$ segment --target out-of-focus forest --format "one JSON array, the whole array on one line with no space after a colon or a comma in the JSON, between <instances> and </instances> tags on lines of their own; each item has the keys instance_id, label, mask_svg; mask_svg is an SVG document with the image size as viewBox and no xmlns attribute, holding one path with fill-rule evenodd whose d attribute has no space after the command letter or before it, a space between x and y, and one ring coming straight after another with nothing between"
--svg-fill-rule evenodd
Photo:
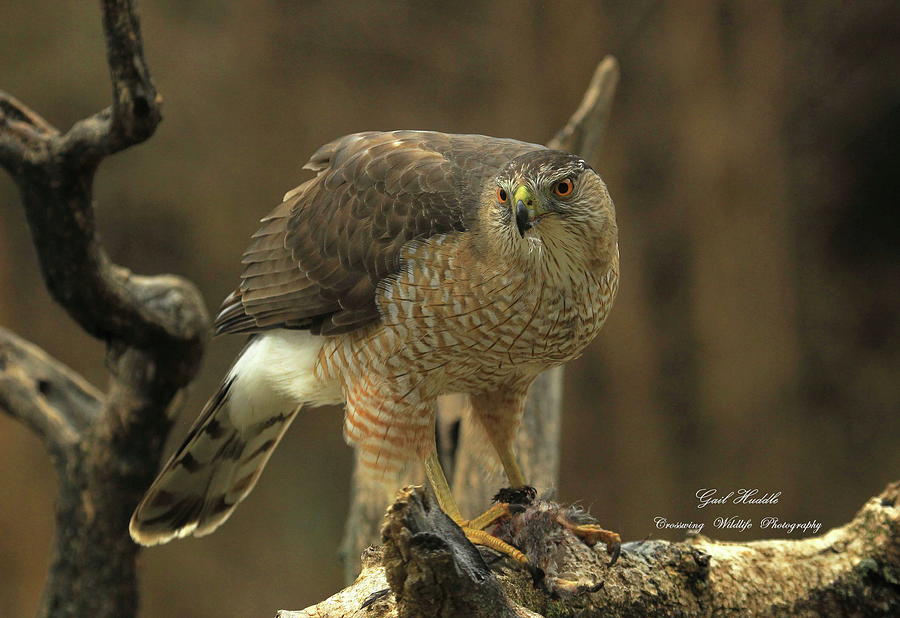
<instances>
[{"instance_id":1,"label":"out-of-focus forest","mask_svg":"<svg viewBox=\"0 0 900 618\"><path fill-rule=\"evenodd\" d=\"M140 7L148 62L165 101L163 125L148 143L106 160L97 176L96 196L103 240L115 260L141 273L179 272L198 283L212 311L238 280L241 253L260 218L307 175L299 169L318 145L343 134L370 129L415 128L490 134L544 142L567 120L602 55L615 53L623 71L600 171L617 203L623 271L619 300L600 338L567 371L559 496L583 503L627 540L680 535L654 528L654 517L706 522L709 536L741 540L784 535L758 529L714 530L715 515L777 516L789 521L819 520L824 529L847 521L864 500L900 475L900 14L897 2L528 2L236 2L145 0ZM214 535L150 549L141 557L144 616L266 616L281 607L304 607L343 585L336 553L347 506L352 457L342 440L340 411L320 408L301 414L248 502ZM0 85L62 128L108 104L111 97L96 3L7 0L0 23ZM0 414L0 616L29 616L36 611L48 560L55 486L52 468L38 440L20 425ZM0 325L29 338L103 388L106 378L102 346L81 332L44 290L15 185L0 173ZM171 439L178 441L242 344L240 338L215 339ZM778 505L697 511L695 493L702 488L782 491Z\"/></svg>"}]
</instances>

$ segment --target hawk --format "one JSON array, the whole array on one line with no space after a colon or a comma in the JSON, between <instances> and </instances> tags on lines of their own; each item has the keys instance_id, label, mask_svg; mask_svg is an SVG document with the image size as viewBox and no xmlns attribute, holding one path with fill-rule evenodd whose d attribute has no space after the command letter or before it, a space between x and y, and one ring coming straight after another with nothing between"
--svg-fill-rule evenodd
<instances>
[{"instance_id":1,"label":"hawk","mask_svg":"<svg viewBox=\"0 0 900 618\"><path fill-rule=\"evenodd\" d=\"M304 166L316 175L285 195L283 202L264 218L244 256L240 287L226 298L215 322L215 333L249 333L250 340L176 452L172 456L135 510L129 529L135 541L148 546L188 535L203 536L221 525L255 485L270 455L302 406L345 403L344 437L358 449L362 470L375 477L390 475L411 459L420 460L441 507L476 542L497 545L483 529L497 513L464 521L449 488L434 446L436 397L448 393L468 393L473 415L496 452L512 488L527 486L512 448L529 386L540 372L576 358L601 329L618 291L619 261L615 210L603 180L585 161L574 155L511 139L420 131L360 132L322 146Z\"/></svg>"}]
</instances>

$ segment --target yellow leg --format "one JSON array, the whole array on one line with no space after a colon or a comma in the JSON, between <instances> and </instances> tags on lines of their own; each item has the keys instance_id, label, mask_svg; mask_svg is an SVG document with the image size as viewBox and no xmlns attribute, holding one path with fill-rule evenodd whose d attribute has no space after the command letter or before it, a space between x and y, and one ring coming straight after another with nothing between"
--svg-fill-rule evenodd
<instances>
[{"instance_id":1,"label":"yellow leg","mask_svg":"<svg viewBox=\"0 0 900 618\"><path fill-rule=\"evenodd\" d=\"M511 445L493 442L511 487L517 489L527 486L525 480L517 461ZM499 502L475 518L466 522L467 527L482 530L500 519L511 515L509 505L504 502Z\"/></svg>"},{"instance_id":2,"label":"yellow leg","mask_svg":"<svg viewBox=\"0 0 900 618\"><path fill-rule=\"evenodd\" d=\"M495 443L494 445L511 487L514 488L520 488L526 486L526 482L513 451L512 443L499 444Z\"/></svg>"},{"instance_id":3,"label":"yellow leg","mask_svg":"<svg viewBox=\"0 0 900 618\"><path fill-rule=\"evenodd\" d=\"M471 542L489 547L494 550L506 554L521 563L527 564L527 559L522 552L500 539L489 534L479 527L472 526L471 522L463 520L440 464L436 450L432 449L424 463L425 472L442 510L460 526L466 536ZM501 513L482 526L488 525L503 513ZM484 516L475 519L476 524L480 522ZM502 505L495 505L490 511Z\"/></svg>"},{"instance_id":4,"label":"yellow leg","mask_svg":"<svg viewBox=\"0 0 900 618\"><path fill-rule=\"evenodd\" d=\"M441 508L449 517L459 524L464 521L451 491L445 475L442 469L436 449L432 449L430 453L425 460L424 465L426 477L431 485Z\"/></svg>"},{"instance_id":5,"label":"yellow leg","mask_svg":"<svg viewBox=\"0 0 900 618\"><path fill-rule=\"evenodd\" d=\"M466 522L467 527L482 530L492 524L499 519L510 515L509 505L505 503L499 503L493 505L485 512L473 519Z\"/></svg>"}]
</instances>

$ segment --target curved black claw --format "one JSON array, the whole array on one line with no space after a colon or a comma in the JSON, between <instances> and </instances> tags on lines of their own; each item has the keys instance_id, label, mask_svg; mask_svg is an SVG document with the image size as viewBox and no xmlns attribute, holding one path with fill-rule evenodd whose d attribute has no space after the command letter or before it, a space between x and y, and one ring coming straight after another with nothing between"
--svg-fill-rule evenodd
<instances>
[{"instance_id":1,"label":"curved black claw","mask_svg":"<svg viewBox=\"0 0 900 618\"><path fill-rule=\"evenodd\" d=\"M378 601L390 595L392 592L390 588L375 591L367 597L363 602L360 607L360 609L364 609L372 605Z\"/></svg>"},{"instance_id":2,"label":"curved black claw","mask_svg":"<svg viewBox=\"0 0 900 618\"><path fill-rule=\"evenodd\" d=\"M545 589L545 584L546 574L543 569L533 565L530 562L525 565L531 575L533 584L536 588Z\"/></svg>"},{"instance_id":3,"label":"curved black claw","mask_svg":"<svg viewBox=\"0 0 900 618\"><path fill-rule=\"evenodd\" d=\"M622 543L613 543L607 546L607 551L610 556L610 560L607 566L610 567L614 565L617 561L621 554L622 548Z\"/></svg>"},{"instance_id":4,"label":"curved black claw","mask_svg":"<svg viewBox=\"0 0 900 618\"><path fill-rule=\"evenodd\" d=\"M592 586L584 588L586 593L593 593L597 592L603 588L605 584L605 581L600 581Z\"/></svg>"},{"instance_id":5,"label":"curved black claw","mask_svg":"<svg viewBox=\"0 0 900 618\"><path fill-rule=\"evenodd\" d=\"M493 502L507 503L513 505L531 505L536 497L536 488L529 486L525 486L515 488L509 487L500 489L496 495L492 498Z\"/></svg>"}]
</instances>

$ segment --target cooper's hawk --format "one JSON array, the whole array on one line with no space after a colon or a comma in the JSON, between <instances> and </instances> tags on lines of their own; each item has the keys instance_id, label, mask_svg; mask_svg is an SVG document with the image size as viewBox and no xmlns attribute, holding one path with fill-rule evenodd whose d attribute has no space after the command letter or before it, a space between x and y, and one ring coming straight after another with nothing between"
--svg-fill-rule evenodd
<instances>
[{"instance_id":1,"label":"cooper's hawk","mask_svg":"<svg viewBox=\"0 0 900 618\"><path fill-rule=\"evenodd\" d=\"M473 413L494 447L513 488L526 485L511 447L529 386L540 372L577 357L600 330L617 293L619 263L615 209L600 175L577 156L510 139L413 131L353 134L321 147L305 166L317 175L287 194L282 204L266 216L244 255L241 287L226 298L215 324L217 333L250 333L251 339L179 448L166 465L133 514L130 528L133 539L147 546L190 534L198 536L213 532L252 489L271 453L301 406L345 402L344 438L359 450L362 467L374 476L391 473L412 457L421 461L442 507L476 541L484 541L490 516L464 522L448 487L435 450L435 399L443 393L468 393Z\"/></svg>"}]
</instances>

